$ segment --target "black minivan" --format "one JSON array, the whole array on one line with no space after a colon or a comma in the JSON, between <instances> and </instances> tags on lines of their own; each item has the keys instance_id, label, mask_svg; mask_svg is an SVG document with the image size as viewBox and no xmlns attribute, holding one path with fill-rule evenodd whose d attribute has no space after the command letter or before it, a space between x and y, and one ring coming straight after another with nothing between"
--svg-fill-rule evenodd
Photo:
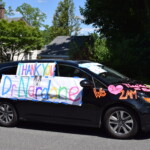
<instances>
[{"instance_id":1,"label":"black minivan","mask_svg":"<svg viewBox=\"0 0 150 150\"><path fill-rule=\"evenodd\" d=\"M140 82L133 80L101 64L95 62L87 61L56 60L55 60L32 60L28 61L21 61L4 63L0 64L0 76L1 80L0 87L0 125L8 127L13 126L20 120L37 121L51 123L96 127L100 127L103 125L108 133L115 138L130 138L136 135L138 131L148 129L150 125L150 89L148 85L145 85ZM45 70L46 66L48 71Z\"/></svg>"}]
</instances>

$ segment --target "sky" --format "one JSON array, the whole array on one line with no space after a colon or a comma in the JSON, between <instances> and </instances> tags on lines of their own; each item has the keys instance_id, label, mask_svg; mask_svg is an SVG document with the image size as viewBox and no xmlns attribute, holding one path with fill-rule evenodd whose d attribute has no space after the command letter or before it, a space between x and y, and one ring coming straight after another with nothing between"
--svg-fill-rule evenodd
<instances>
[{"instance_id":1,"label":"sky","mask_svg":"<svg viewBox=\"0 0 150 150\"><path fill-rule=\"evenodd\" d=\"M47 19L45 20L44 24L51 25L52 25L52 22L53 16L60 0L4 0L2 1L6 3L6 8L7 10L8 6L11 6L14 11L16 8L24 3L28 3L29 4L33 7L37 7L38 8L44 13L47 15ZM94 31L94 27L93 29L92 25L86 25L82 23L80 27L81 27L80 35L88 35L88 34L93 32ZM86 1L87 0L74 0L75 8L75 15L80 17L83 18L83 16L81 16L79 9L79 7L84 7L84 5ZM14 12L15 14L16 15L12 17L21 17L21 14L17 13L19 12Z\"/></svg>"}]
</instances>

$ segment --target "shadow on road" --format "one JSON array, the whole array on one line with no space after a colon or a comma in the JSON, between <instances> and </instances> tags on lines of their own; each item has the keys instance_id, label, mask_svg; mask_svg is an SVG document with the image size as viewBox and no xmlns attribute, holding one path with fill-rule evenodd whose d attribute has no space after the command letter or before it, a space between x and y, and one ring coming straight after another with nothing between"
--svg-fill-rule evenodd
<instances>
[{"instance_id":1,"label":"shadow on road","mask_svg":"<svg viewBox=\"0 0 150 150\"><path fill-rule=\"evenodd\" d=\"M61 125L55 124L41 123L33 122L35 123L31 122L19 122L21 123L17 124L17 128L29 129L34 130L39 130L53 132L59 132L63 133L76 134L96 136L99 136L108 138L110 136L105 133L104 129L93 128L87 127L72 126L68 125Z\"/></svg>"},{"instance_id":2,"label":"shadow on road","mask_svg":"<svg viewBox=\"0 0 150 150\"><path fill-rule=\"evenodd\" d=\"M105 138L112 138L105 132L104 128L99 128L101 129L96 128L84 127L73 126L63 125L50 124L42 123L33 122L35 123L29 122L20 122L17 126L17 128L29 129L34 130L39 130L53 132L57 132L73 134L79 134L84 135L97 136ZM140 140L149 139L150 137L150 132L141 132L134 138L132 139L135 140Z\"/></svg>"}]
</instances>

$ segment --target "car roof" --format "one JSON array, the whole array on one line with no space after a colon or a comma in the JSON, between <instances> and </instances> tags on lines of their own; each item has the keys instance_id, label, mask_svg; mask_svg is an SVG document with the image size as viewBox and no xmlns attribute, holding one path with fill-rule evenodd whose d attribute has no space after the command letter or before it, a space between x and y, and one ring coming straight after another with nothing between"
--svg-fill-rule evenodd
<instances>
[{"instance_id":1,"label":"car roof","mask_svg":"<svg viewBox=\"0 0 150 150\"><path fill-rule=\"evenodd\" d=\"M30 63L37 62L55 62L59 63L70 64L77 65L81 63L87 63L92 61L84 60L63 60L59 59L61 60L57 59L36 59L34 60L27 60L17 61L13 61L2 63L1 62L0 67L4 66L17 64L20 63L25 63L32 62Z\"/></svg>"},{"instance_id":2,"label":"car roof","mask_svg":"<svg viewBox=\"0 0 150 150\"><path fill-rule=\"evenodd\" d=\"M0 68L6 67L8 66L12 66L10 67L15 66L17 66L19 62L20 63L32 63L36 62L34 63L38 62L41 63L39 62L43 63L46 62L44 63L51 62L55 62L59 64L60 63L64 64L68 65L66 64L70 65L69 64L74 66L77 67L78 67L78 64L87 63L92 63L92 61L86 60L63 60L59 59L61 60L57 59L37 59L35 60L29 60L17 61L13 61L2 63L0 63ZM82 70L87 70L85 71L95 77L99 77L98 76L86 68L82 68ZM103 82L106 84L104 80Z\"/></svg>"}]
</instances>

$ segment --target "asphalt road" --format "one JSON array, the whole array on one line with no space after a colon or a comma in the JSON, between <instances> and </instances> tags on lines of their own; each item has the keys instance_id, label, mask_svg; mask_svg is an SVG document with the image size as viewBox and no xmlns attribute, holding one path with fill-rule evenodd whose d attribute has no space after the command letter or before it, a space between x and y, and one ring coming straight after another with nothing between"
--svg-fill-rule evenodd
<instances>
[{"instance_id":1,"label":"asphalt road","mask_svg":"<svg viewBox=\"0 0 150 150\"><path fill-rule=\"evenodd\" d=\"M57 125L46 124L36 123L32 123L22 122L24 123L20 123L17 127L11 128L0 127L0 150L132 150L150 150L150 132L140 134L136 138L129 140L119 140L110 138L104 131L103 129L88 128Z\"/></svg>"}]
</instances>

